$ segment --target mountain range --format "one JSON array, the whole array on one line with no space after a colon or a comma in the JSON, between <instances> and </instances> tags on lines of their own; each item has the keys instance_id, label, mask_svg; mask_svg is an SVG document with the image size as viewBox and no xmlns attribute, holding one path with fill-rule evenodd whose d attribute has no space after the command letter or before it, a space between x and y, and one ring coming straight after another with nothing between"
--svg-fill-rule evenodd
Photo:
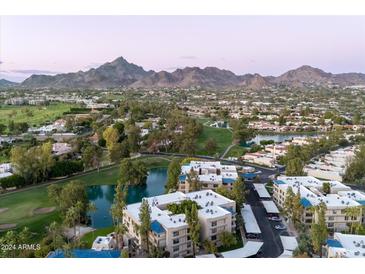
<instances>
[{"instance_id":1,"label":"mountain range","mask_svg":"<svg viewBox=\"0 0 365 274\"><path fill-rule=\"evenodd\" d=\"M161 88L165 87L170 88L175 87L186 88L199 86L206 88L237 88L239 87L256 90L266 87L280 86L295 87L324 86L337 85L341 87L355 85L365 85L365 74L361 73L346 73L334 74L326 72L320 69L305 65L287 72L277 77L271 76L262 76L259 74L251 74L237 75L230 71L213 67L200 68L198 67L186 67L182 69L177 69L172 72L162 71L156 72L151 70L147 71L140 66L130 63L121 56L113 61L89 70L72 73L63 73L52 76L48 75L33 75L28 78L18 85L21 87L30 88L112 88L120 87L141 88Z\"/></svg>"},{"instance_id":2,"label":"mountain range","mask_svg":"<svg viewBox=\"0 0 365 274\"><path fill-rule=\"evenodd\" d=\"M18 85L18 83L6 80L7 79L0 79L0 88L7 88L12 87Z\"/></svg>"}]
</instances>

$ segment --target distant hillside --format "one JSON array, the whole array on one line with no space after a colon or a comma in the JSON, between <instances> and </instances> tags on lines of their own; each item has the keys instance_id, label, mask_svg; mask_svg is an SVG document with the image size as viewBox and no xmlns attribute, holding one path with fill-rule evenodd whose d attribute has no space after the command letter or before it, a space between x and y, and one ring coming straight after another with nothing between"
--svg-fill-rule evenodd
<instances>
[{"instance_id":1,"label":"distant hillside","mask_svg":"<svg viewBox=\"0 0 365 274\"><path fill-rule=\"evenodd\" d=\"M22 86L33 88L40 87L67 88L110 88L114 87L127 86L152 73L146 71L141 67L131 63L129 63L123 58L121 57L111 62L106 63L95 69L91 69L85 72L81 71L74 73L58 74L54 76L44 75L33 75L24 81L22 82Z\"/></svg>"},{"instance_id":2,"label":"distant hillside","mask_svg":"<svg viewBox=\"0 0 365 274\"><path fill-rule=\"evenodd\" d=\"M122 56L112 62L106 63L95 69L91 69L84 72L58 74L54 76L44 75L33 75L21 83L21 87L36 88L52 87L55 88L111 88L120 87L143 88L174 87L186 88L196 86L208 88L233 88L242 87L250 89L257 90L267 87L280 86L297 87L337 85L341 86L358 85L365 85L365 74L359 73L348 73L334 74L306 65L289 71L277 77L269 76L262 76L259 74L253 74L237 75L230 71L212 67L201 68L197 67L188 67L170 72L162 71L158 72L152 71L146 71L140 66L127 62Z\"/></svg>"},{"instance_id":3,"label":"distant hillside","mask_svg":"<svg viewBox=\"0 0 365 274\"><path fill-rule=\"evenodd\" d=\"M5 88L12 87L18 85L18 83L9 81L5 79L0 79L0 88Z\"/></svg>"}]
</instances>

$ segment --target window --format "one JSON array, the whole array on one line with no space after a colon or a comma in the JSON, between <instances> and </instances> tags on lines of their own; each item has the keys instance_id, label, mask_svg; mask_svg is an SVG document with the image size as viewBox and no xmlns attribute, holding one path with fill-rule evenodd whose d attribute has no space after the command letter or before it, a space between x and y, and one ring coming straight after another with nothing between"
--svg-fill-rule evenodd
<instances>
[{"instance_id":1,"label":"window","mask_svg":"<svg viewBox=\"0 0 365 274\"><path fill-rule=\"evenodd\" d=\"M215 228L211 230L212 235L213 234L217 233L217 229Z\"/></svg>"},{"instance_id":2,"label":"window","mask_svg":"<svg viewBox=\"0 0 365 274\"><path fill-rule=\"evenodd\" d=\"M331 211L334 213L332 214L337 214L337 211L335 210Z\"/></svg>"},{"instance_id":3,"label":"window","mask_svg":"<svg viewBox=\"0 0 365 274\"><path fill-rule=\"evenodd\" d=\"M187 248L191 248L191 243L188 243L187 246Z\"/></svg>"},{"instance_id":4,"label":"window","mask_svg":"<svg viewBox=\"0 0 365 274\"><path fill-rule=\"evenodd\" d=\"M173 252L178 252L179 250L179 246L173 248Z\"/></svg>"},{"instance_id":5,"label":"window","mask_svg":"<svg viewBox=\"0 0 365 274\"><path fill-rule=\"evenodd\" d=\"M179 236L179 231L174 231L173 233L173 237Z\"/></svg>"},{"instance_id":6,"label":"window","mask_svg":"<svg viewBox=\"0 0 365 274\"><path fill-rule=\"evenodd\" d=\"M330 228L334 227L334 223L328 223L328 227Z\"/></svg>"},{"instance_id":7,"label":"window","mask_svg":"<svg viewBox=\"0 0 365 274\"><path fill-rule=\"evenodd\" d=\"M216 237L218 236L214 235L212 237L211 235L211 240L214 241L218 238Z\"/></svg>"},{"instance_id":8,"label":"window","mask_svg":"<svg viewBox=\"0 0 365 274\"><path fill-rule=\"evenodd\" d=\"M328 219L328 220L333 221L334 219L334 217L333 216L329 216Z\"/></svg>"},{"instance_id":9,"label":"window","mask_svg":"<svg viewBox=\"0 0 365 274\"><path fill-rule=\"evenodd\" d=\"M173 244L178 244L180 242L179 239L174 239L173 242Z\"/></svg>"},{"instance_id":10,"label":"window","mask_svg":"<svg viewBox=\"0 0 365 274\"><path fill-rule=\"evenodd\" d=\"M211 224L212 227L217 226L217 221L213 221Z\"/></svg>"}]
</instances>

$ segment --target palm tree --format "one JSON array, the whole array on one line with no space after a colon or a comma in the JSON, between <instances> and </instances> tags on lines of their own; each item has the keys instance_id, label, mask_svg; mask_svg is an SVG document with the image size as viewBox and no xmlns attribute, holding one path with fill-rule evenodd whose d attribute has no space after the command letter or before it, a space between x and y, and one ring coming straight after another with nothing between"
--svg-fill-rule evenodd
<instances>
[{"instance_id":1,"label":"palm tree","mask_svg":"<svg viewBox=\"0 0 365 274\"><path fill-rule=\"evenodd\" d=\"M91 212L96 212L97 208L95 204L96 203L90 202L88 205L88 212L93 213ZM91 214L91 225L94 225L93 214ZM93 239L94 237L94 230L95 232L94 228L92 231L93 235Z\"/></svg>"},{"instance_id":2,"label":"palm tree","mask_svg":"<svg viewBox=\"0 0 365 274\"><path fill-rule=\"evenodd\" d=\"M205 249L207 253L213 254L217 252L217 248L215 244L211 241L207 240L205 240L203 244L204 248Z\"/></svg>"},{"instance_id":3,"label":"palm tree","mask_svg":"<svg viewBox=\"0 0 365 274\"><path fill-rule=\"evenodd\" d=\"M122 238L126 231L127 230L123 223L123 217L124 213L123 211L125 207L126 203L125 201L127 194L128 187L126 183L119 182L116 187L115 191L114 200L113 204L111 208L111 213L115 227L116 239L118 248L120 248L120 238Z\"/></svg>"},{"instance_id":4,"label":"palm tree","mask_svg":"<svg viewBox=\"0 0 365 274\"><path fill-rule=\"evenodd\" d=\"M358 207L349 207L345 209L345 213L346 217L347 217L351 218L350 229L350 231L351 235L354 231L355 226L356 222L354 222L354 219L356 219L360 216L361 216L362 211L362 207L360 206L356 206Z\"/></svg>"},{"instance_id":5,"label":"palm tree","mask_svg":"<svg viewBox=\"0 0 365 274\"><path fill-rule=\"evenodd\" d=\"M197 191L201 189L201 185L199 181L199 178L197 172L192 169L187 174L187 181L189 184L189 191Z\"/></svg>"}]
</instances>

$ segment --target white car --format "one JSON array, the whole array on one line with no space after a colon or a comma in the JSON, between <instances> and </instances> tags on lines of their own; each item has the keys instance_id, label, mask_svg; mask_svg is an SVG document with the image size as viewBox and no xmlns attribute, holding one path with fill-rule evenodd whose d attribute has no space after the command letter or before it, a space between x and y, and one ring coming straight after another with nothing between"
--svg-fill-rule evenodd
<instances>
[{"instance_id":1,"label":"white car","mask_svg":"<svg viewBox=\"0 0 365 274\"><path fill-rule=\"evenodd\" d=\"M272 221L281 221L281 218L279 217L274 217L276 216L272 217L268 217L269 220Z\"/></svg>"},{"instance_id":2,"label":"white car","mask_svg":"<svg viewBox=\"0 0 365 274\"><path fill-rule=\"evenodd\" d=\"M278 230L284 230L287 228L282 224L278 224L280 225L275 225L274 228Z\"/></svg>"}]
</instances>

